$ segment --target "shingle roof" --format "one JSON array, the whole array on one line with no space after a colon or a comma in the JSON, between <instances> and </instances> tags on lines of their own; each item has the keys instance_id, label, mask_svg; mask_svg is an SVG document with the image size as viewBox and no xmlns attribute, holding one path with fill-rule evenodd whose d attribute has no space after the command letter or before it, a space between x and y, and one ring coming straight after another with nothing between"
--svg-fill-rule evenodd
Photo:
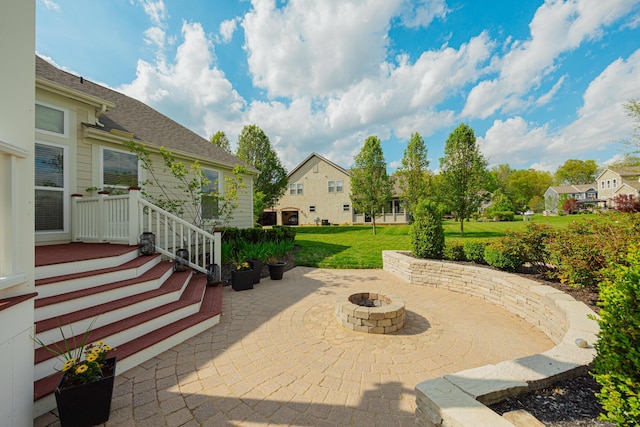
<instances>
[{"instance_id":1,"label":"shingle roof","mask_svg":"<svg viewBox=\"0 0 640 427\"><path fill-rule=\"evenodd\" d=\"M36 55L36 76L66 87L104 100L116 104L114 108L101 115L99 120L105 127L100 127L93 124L84 124L87 126L109 134L112 129L126 132L134 135L134 139L148 145L157 147L164 146L171 151L177 150L191 154L203 160L232 167L238 164L246 165L251 172L258 172L254 168L233 155L145 104L118 92L59 69Z\"/></svg>"},{"instance_id":2,"label":"shingle roof","mask_svg":"<svg viewBox=\"0 0 640 427\"><path fill-rule=\"evenodd\" d=\"M549 187L559 194L576 193L582 193L586 192L591 189L595 191L598 185L595 184L581 184L577 185L573 185L555 186Z\"/></svg>"}]
</instances>

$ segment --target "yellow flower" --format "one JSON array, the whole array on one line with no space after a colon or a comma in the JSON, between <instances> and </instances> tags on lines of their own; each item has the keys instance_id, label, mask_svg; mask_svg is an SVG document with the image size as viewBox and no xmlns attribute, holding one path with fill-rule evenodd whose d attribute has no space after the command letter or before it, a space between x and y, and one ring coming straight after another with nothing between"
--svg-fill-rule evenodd
<instances>
[{"instance_id":1,"label":"yellow flower","mask_svg":"<svg viewBox=\"0 0 640 427\"><path fill-rule=\"evenodd\" d=\"M76 374L81 374L87 371L88 370L88 366L85 364L80 364L76 369Z\"/></svg>"},{"instance_id":2,"label":"yellow flower","mask_svg":"<svg viewBox=\"0 0 640 427\"><path fill-rule=\"evenodd\" d=\"M106 343L102 341L98 341L98 342L94 344L97 346L105 346L106 344Z\"/></svg>"},{"instance_id":3,"label":"yellow flower","mask_svg":"<svg viewBox=\"0 0 640 427\"><path fill-rule=\"evenodd\" d=\"M104 348L105 351L109 351L114 350L111 346L106 345Z\"/></svg>"},{"instance_id":4,"label":"yellow flower","mask_svg":"<svg viewBox=\"0 0 640 427\"><path fill-rule=\"evenodd\" d=\"M90 354L86 357L86 361L89 362L93 362L97 360L98 356L97 354L93 353L91 354Z\"/></svg>"},{"instance_id":5,"label":"yellow flower","mask_svg":"<svg viewBox=\"0 0 640 427\"><path fill-rule=\"evenodd\" d=\"M70 359L66 361L63 366L62 371L65 372L72 368L73 367L75 363L75 359Z\"/></svg>"}]
</instances>

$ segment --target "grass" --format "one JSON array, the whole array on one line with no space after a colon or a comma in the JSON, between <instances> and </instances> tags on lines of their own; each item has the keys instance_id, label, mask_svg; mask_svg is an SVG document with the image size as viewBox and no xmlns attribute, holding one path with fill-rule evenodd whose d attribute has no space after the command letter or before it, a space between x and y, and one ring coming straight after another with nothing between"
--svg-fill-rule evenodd
<instances>
[{"instance_id":1,"label":"grass","mask_svg":"<svg viewBox=\"0 0 640 427\"><path fill-rule=\"evenodd\" d=\"M339 226L297 227L296 244L299 248L296 254L296 265L313 267L341 269L352 268L360 269L373 268L382 268L381 250L410 250L409 230L411 226L403 225L377 226L377 235L373 235L371 226ZM445 232L445 239L462 241L497 238L504 235L507 230L524 230L527 224L522 221L506 222L464 222L465 236L460 236L460 224L452 219L443 221ZM533 222L548 224L554 227L564 227L572 221L584 218L580 216L547 217L535 215Z\"/></svg>"}]
</instances>

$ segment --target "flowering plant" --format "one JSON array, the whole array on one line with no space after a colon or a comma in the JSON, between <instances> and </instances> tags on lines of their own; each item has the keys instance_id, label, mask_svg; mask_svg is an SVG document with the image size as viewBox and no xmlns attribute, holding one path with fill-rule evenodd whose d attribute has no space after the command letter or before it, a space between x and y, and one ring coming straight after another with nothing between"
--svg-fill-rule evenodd
<instances>
[{"instance_id":1,"label":"flowering plant","mask_svg":"<svg viewBox=\"0 0 640 427\"><path fill-rule=\"evenodd\" d=\"M239 271L247 271L251 269L250 264L246 261L244 261L236 265L236 270Z\"/></svg>"},{"instance_id":2,"label":"flowering plant","mask_svg":"<svg viewBox=\"0 0 640 427\"><path fill-rule=\"evenodd\" d=\"M101 379L108 375L113 374L112 369L108 372L105 368L108 352L117 350L102 341L87 344L93 322L79 340L74 336L68 339L61 328L62 341L49 345L44 344L40 339L35 338L35 341L63 362L62 369L57 370L65 374L62 385L60 386L66 387L79 384L86 384ZM74 334L72 328L70 333Z\"/></svg>"}]
</instances>

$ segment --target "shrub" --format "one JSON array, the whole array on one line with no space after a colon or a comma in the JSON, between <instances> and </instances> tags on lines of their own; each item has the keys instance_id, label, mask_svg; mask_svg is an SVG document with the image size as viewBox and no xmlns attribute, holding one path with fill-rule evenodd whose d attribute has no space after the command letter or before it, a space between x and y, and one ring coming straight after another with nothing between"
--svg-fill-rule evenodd
<instances>
[{"instance_id":1,"label":"shrub","mask_svg":"<svg viewBox=\"0 0 640 427\"><path fill-rule=\"evenodd\" d=\"M413 215L414 221L409 232L413 255L420 258L442 259L444 243L444 230L442 224L441 215L435 204L427 201L422 201L416 207Z\"/></svg>"},{"instance_id":2,"label":"shrub","mask_svg":"<svg viewBox=\"0 0 640 427\"><path fill-rule=\"evenodd\" d=\"M493 214L493 219L499 221L513 221L514 219L514 212L512 211L494 211Z\"/></svg>"},{"instance_id":3,"label":"shrub","mask_svg":"<svg viewBox=\"0 0 640 427\"><path fill-rule=\"evenodd\" d=\"M545 274L549 274L551 267L550 250L549 245L555 235L554 230L551 226L544 224L537 224L529 221L524 232L508 232L507 235L518 239L524 261L529 262L536 272Z\"/></svg>"},{"instance_id":4,"label":"shrub","mask_svg":"<svg viewBox=\"0 0 640 427\"><path fill-rule=\"evenodd\" d=\"M626 259L628 266L614 265L604 272L605 279L600 285L600 312L598 341L595 345L597 355L594 361L594 378L603 387L597 395L605 412L601 417L620 426L635 426L640 425L640 245L633 245L630 250Z\"/></svg>"},{"instance_id":5,"label":"shrub","mask_svg":"<svg viewBox=\"0 0 640 427\"><path fill-rule=\"evenodd\" d=\"M557 266L557 277L564 283L579 287L596 287L603 277L601 270L613 263L625 263L625 256L631 243L635 242L640 234L640 215L632 213L611 213L587 220L570 223L566 229L558 231L549 244L551 261Z\"/></svg>"},{"instance_id":6,"label":"shrub","mask_svg":"<svg viewBox=\"0 0 640 427\"><path fill-rule=\"evenodd\" d=\"M456 261L465 261L466 259L464 252L463 243L456 241L445 241L445 245L443 249L443 258L447 260Z\"/></svg>"},{"instance_id":7,"label":"shrub","mask_svg":"<svg viewBox=\"0 0 640 427\"><path fill-rule=\"evenodd\" d=\"M485 248L487 245L487 241L468 241L464 243L463 250L466 259L475 263L482 264L486 264L484 257Z\"/></svg>"},{"instance_id":8,"label":"shrub","mask_svg":"<svg viewBox=\"0 0 640 427\"><path fill-rule=\"evenodd\" d=\"M491 266L508 271L515 271L523 265L524 261L519 243L517 239L512 237L503 237L486 246L484 256L486 263Z\"/></svg>"}]
</instances>

